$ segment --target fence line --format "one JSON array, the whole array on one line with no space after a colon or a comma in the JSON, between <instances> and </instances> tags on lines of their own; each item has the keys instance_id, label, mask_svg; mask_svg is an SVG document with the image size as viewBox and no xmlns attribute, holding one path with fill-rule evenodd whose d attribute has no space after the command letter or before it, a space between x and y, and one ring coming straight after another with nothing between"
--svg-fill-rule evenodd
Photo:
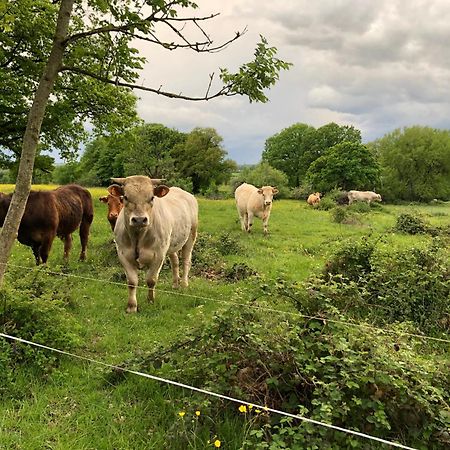
<instances>
[{"instance_id":1,"label":"fence line","mask_svg":"<svg viewBox=\"0 0 450 450\"><path fill-rule=\"evenodd\" d=\"M125 372L163 383L179 387L239 404L250 406L269 412L300 420L309 423L360 437L367 439L377 441L395 447L410 450L416 450L416 449L397 443L356 431L337 426L312 419L265 406L260 405L236 398L185 384L153 375L129 369L106 363L87 357L81 355L77 355L69 352L44 345L6 334L0 332L0 336L7 339L23 343L68 356L113 369L121 372Z\"/></svg>"},{"instance_id":2,"label":"fence line","mask_svg":"<svg viewBox=\"0 0 450 450\"><path fill-rule=\"evenodd\" d=\"M403 331L397 331L365 324L357 323L317 316L306 315L298 312L288 311L284 311L274 308L251 304L240 303L231 301L214 299L214 298L185 293L178 291L155 288L155 292L160 292L177 296L192 298L218 303L235 306L239 306L243 307L272 313L281 314L312 320L316 320L344 325L345 326L368 329L384 333L396 335L400 337L404 336L418 338L424 340L428 340L450 344L450 339L440 338ZM46 272L55 275L67 277L77 278L85 280L105 283L124 287L129 286L123 283L71 274L67 274L53 271L47 269ZM30 267L12 264L7 264L12 267L21 268L33 271L34 267ZM141 286L137 286L138 289L147 289L147 287Z\"/></svg>"}]
</instances>

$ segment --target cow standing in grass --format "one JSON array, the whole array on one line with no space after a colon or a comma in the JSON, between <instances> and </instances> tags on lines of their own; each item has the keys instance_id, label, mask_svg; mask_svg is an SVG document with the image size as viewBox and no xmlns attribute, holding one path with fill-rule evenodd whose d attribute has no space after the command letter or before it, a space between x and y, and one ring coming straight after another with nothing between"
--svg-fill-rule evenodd
<instances>
[{"instance_id":1,"label":"cow standing in grass","mask_svg":"<svg viewBox=\"0 0 450 450\"><path fill-rule=\"evenodd\" d=\"M364 191L350 190L347 195L348 195L349 205L356 201L363 201L368 203L369 204L373 201L377 201L382 202L381 195L376 193L372 191Z\"/></svg>"},{"instance_id":2,"label":"cow standing in grass","mask_svg":"<svg viewBox=\"0 0 450 450\"><path fill-rule=\"evenodd\" d=\"M170 188L164 185L155 185L161 180L153 180L145 176L132 176L125 178L112 178L113 182L119 185L119 190L123 200L123 208L120 213L114 229L116 245L119 259L125 271L128 285L128 301L127 312L132 313L137 312L137 302L136 293L138 282L138 269L148 267L146 278L148 289L148 300L153 301L155 297L154 291L164 260L168 254L171 264L174 288L188 286L188 276L191 264L192 250L197 236L198 222L198 203L193 195L177 187ZM178 254L179 250L183 259L183 273L180 279Z\"/></svg>"},{"instance_id":3,"label":"cow standing in grass","mask_svg":"<svg viewBox=\"0 0 450 450\"><path fill-rule=\"evenodd\" d=\"M265 186L258 188L250 184L244 183L235 190L235 198L242 229L244 231L250 232L253 222L255 216L262 219L263 223L264 234L268 234L268 223L272 207L273 197L275 195L279 192L277 188L270 186Z\"/></svg>"},{"instance_id":4,"label":"cow standing in grass","mask_svg":"<svg viewBox=\"0 0 450 450\"><path fill-rule=\"evenodd\" d=\"M74 184L60 187L50 191L30 191L25 210L19 228L17 237L19 242L32 248L37 265L47 262L54 238L58 235L64 242L64 257L67 261L72 245L72 233L79 227L81 246L80 260L85 260L90 227L93 220L93 206L91 194L86 189ZM12 194L7 195L0 193L0 227L3 225L11 200Z\"/></svg>"}]
</instances>

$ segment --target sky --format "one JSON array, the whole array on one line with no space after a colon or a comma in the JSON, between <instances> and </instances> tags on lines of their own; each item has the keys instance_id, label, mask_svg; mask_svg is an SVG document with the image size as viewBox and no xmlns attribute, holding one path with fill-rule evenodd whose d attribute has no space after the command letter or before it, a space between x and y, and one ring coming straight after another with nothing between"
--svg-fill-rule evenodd
<instances>
[{"instance_id":1,"label":"sky","mask_svg":"<svg viewBox=\"0 0 450 450\"><path fill-rule=\"evenodd\" d=\"M218 75L220 66L235 72L241 64L252 60L254 50L262 35L278 50L277 57L294 65L289 70L281 72L277 84L266 92L269 103L250 103L245 96L224 97L206 102L192 102L170 99L137 90L139 115L148 123L155 122L189 133L194 127L213 127L224 138L223 145L230 158L241 164L259 162L267 138L296 123L304 123L317 127L333 122L353 126L361 131L364 142L370 142L397 128L415 125L423 125L439 128L450 128L450 51L447 46L450 39L450 2L446 0L333 0L312 1L308 0L196 0L199 8L190 15L203 16L216 12L221 15L204 23L205 30L217 45L247 28L245 34L223 51L213 54L199 54L183 49L171 52L149 43L138 43L137 47L148 60L138 83L172 92L195 96L204 95L208 86L210 73ZM171 39L167 29L158 29L158 37ZM194 30L186 29L186 33L195 38Z\"/></svg>"}]
</instances>

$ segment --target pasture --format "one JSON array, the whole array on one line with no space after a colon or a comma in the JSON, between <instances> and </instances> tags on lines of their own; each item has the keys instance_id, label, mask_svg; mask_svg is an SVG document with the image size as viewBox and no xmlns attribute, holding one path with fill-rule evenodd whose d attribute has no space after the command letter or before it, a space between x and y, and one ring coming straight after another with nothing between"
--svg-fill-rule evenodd
<instances>
[{"instance_id":1,"label":"pasture","mask_svg":"<svg viewBox=\"0 0 450 450\"><path fill-rule=\"evenodd\" d=\"M203 265L210 264L214 270L198 270L195 248L189 289L176 291L171 288L171 274L168 264L164 265L156 291L156 302L150 306L146 301L146 287L142 276L138 293L139 312L135 315L125 314L127 292L122 268L116 256L111 229L106 217L106 206L97 199L106 193L106 188L92 188L95 210L86 262L77 261L80 245L77 232L73 236L73 246L68 265L64 264L62 243L55 239L47 266L36 268L30 248L15 243L5 284L12 285L22 278L53 289L49 296L58 295L66 299L65 307L76 325L73 330L78 344L73 352L108 364L119 365L147 352L160 344L167 345L184 336L190 328L211 319L215 313L239 302L252 300L256 286L280 278L289 282L300 282L322 271L325 262L342 242L370 235L383 238L387 246L394 248L426 246L432 239L429 235L405 235L392 232L397 216L403 212L420 213L432 226L449 226L450 204L426 205L383 205L359 216L358 221L352 224L333 223L330 212L309 207L305 201L275 200L269 223L269 236L263 237L262 220L255 219L252 235L241 232L234 199L218 200L199 199L200 223L198 248L202 247ZM18 365L14 372L14 394L6 392L0 406L0 447L7 449L119 449L214 448L214 442L220 440L221 448L239 449L249 430L245 418L232 406L220 416L207 414L210 404L217 400L167 386L152 380L129 376L125 382L116 384L109 377L110 370L98 365L64 356L52 370L27 369ZM233 279L220 276L221 271L244 266L257 273L258 277L243 275ZM213 253L208 261L208 244L212 239L226 247L220 258ZM293 306L278 299L271 299L273 309L290 310ZM0 192L11 192L12 186L2 185ZM55 345L42 339L42 344ZM179 412L187 412L184 419Z\"/></svg>"}]
</instances>

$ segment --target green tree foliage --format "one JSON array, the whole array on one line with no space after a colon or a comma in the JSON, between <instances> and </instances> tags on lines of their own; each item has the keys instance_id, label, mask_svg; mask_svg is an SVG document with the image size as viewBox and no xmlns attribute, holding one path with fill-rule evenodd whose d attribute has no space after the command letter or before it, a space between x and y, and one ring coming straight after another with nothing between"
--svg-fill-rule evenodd
<instances>
[{"instance_id":1,"label":"green tree foliage","mask_svg":"<svg viewBox=\"0 0 450 450\"><path fill-rule=\"evenodd\" d=\"M288 192L288 179L285 173L279 170L274 168L266 162L263 161L252 167L246 167L238 174L231 179L231 188L233 193L238 186L244 182L252 184L258 187L265 186L270 186L277 187L280 192L276 197L281 198L287 196Z\"/></svg>"},{"instance_id":2,"label":"green tree foliage","mask_svg":"<svg viewBox=\"0 0 450 450\"><path fill-rule=\"evenodd\" d=\"M339 143L346 142L361 143L361 132L352 126L340 126L335 123L330 123L317 129L306 124L298 123L285 129L266 140L265 147L262 155L262 159L283 172L288 176L290 187L296 187L304 183L306 173L311 163L326 152L330 148Z\"/></svg>"},{"instance_id":3,"label":"green tree foliage","mask_svg":"<svg viewBox=\"0 0 450 450\"><path fill-rule=\"evenodd\" d=\"M380 171L378 163L373 155L364 145L357 143L343 142L329 149L321 156L310 165L306 175L309 182L313 188L321 192L326 192L336 188L347 190L355 189L362 190L375 189L379 183L379 177Z\"/></svg>"},{"instance_id":4,"label":"green tree foliage","mask_svg":"<svg viewBox=\"0 0 450 450\"><path fill-rule=\"evenodd\" d=\"M374 150L379 156L382 172L382 194L385 199L398 199L412 201L428 201L435 198L446 200L450 199L450 132L446 130L439 130L428 127L416 126L402 129L397 129L371 144Z\"/></svg>"},{"instance_id":5,"label":"green tree foliage","mask_svg":"<svg viewBox=\"0 0 450 450\"><path fill-rule=\"evenodd\" d=\"M146 124L135 128L128 134L127 143L128 149L122 152L123 156L125 173L129 175L139 174L146 175L152 178L164 178L170 181L179 178L177 170L175 168L175 161L172 152L175 146L184 142L186 138L185 134L175 129L169 128L161 124Z\"/></svg>"},{"instance_id":6,"label":"green tree foliage","mask_svg":"<svg viewBox=\"0 0 450 450\"><path fill-rule=\"evenodd\" d=\"M54 2L43 0L20 0L7 2L4 13L7 17L12 17L0 34L0 83L2 87L0 98L0 165L17 170L22 141L26 126L29 108L35 93L37 83L42 73L52 43L56 18L59 6ZM85 123L89 121L95 132L122 130L136 121L136 98L129 89L110 85L105 85L99 81L64 71L60 76L54 88L54 95L50 97L46 113L42 125L40 139L40 152L58 150L63 157L68 157L76 151L81 143L87 139L88 133L85 128ZM85 67L95 67L94 56L100 58L111 46L104 40L83 40L83 44L70 46L67 56L66 63L89 53L92 55L90 61L84 60ZM49 170L49 156L38 155L35 164L36 169ZM72 32L80 30L82 26L82 19L75 17Z\"/></svg>"},{"instance_id":7,"label":"green tree foliage","mask_svg":"<svg viewBox=\"0 0 450 450\"><path fill-rule=\"evenodd\" d=\"M237 167L234 161L225 158L227 154L222 145L222 138L214 128L196 128L187 135L185 141L175 146L172 152L176 168L183 178L191 178L193 185L193 192L197 193L208 188L213 183L218 184L226 182L230 179L232 173Z\"/></svg>"}]
</instances>

